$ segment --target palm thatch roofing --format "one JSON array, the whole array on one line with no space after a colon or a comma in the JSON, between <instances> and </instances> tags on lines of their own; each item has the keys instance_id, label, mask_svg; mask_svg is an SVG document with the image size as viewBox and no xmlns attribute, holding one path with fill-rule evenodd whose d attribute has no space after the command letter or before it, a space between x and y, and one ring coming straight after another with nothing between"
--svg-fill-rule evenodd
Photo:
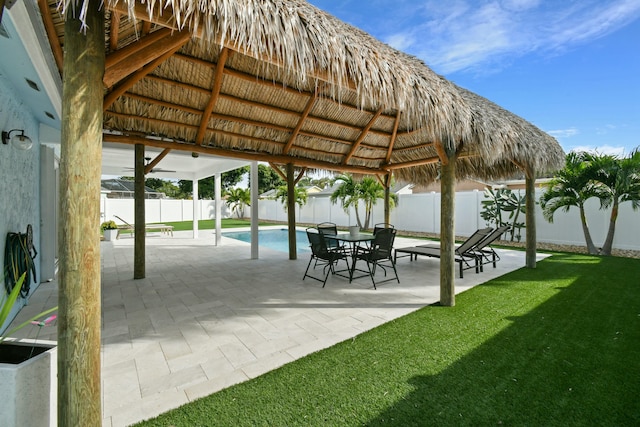
<instances>
[{"instance_id":1,"label":"palm thatch roofing","mask_svg":"<svg viewBox=\"0 0 640 427\"><path fill-rule=\"evenodd\" d=\"M363 174L386 174L393 171L418 183L433 181L446 148L457 150L461 176L500 177L518 167L532 167L537 170L557 168L565 156L555 140L529 123L486 100L445 80L417 58L399 51L301 0L221 0L191 1L161 0L142 3L135 0L106 0L104 99L104 141L132 144L140 143L169 150L185 150L236 158ZM74 7L88 7L88 0L75 5L73 0L41 0L39 4L57 64L61 70L64 41L64 12Z\"/></svg>"}]
</instances>

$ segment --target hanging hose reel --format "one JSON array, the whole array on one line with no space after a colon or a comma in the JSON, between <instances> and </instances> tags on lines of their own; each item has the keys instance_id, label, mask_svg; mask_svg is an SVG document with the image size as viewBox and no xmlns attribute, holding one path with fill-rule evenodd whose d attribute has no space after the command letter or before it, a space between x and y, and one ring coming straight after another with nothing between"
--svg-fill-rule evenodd
<instances>
[{"instance_id":1,"label":"hanging hose reel","mask_svg":"<svg viewBox=\"0 0 640 427\"><path fill-rule=\"evenodd\" d=\"M33 245L33 233L31 224L29 224L25 233L8 233L6 238L4 262L5 288L9 294L22 274L27 273L20 293L23 298L27 297L30 290L31 280L30 271L33 277L33 281L36 282L36 275L34 259L38 255Z\"/></svg>"}]
</instances>

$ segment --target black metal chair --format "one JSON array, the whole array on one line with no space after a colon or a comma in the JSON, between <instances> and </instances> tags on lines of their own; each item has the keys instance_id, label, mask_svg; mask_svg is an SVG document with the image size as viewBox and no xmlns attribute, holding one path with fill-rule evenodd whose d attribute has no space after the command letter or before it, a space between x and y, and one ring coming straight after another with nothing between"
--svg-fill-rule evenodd
<instances>
[{"instance_id":1,"label":"black metal chair","mask_svg":"<svg viewBox=\"0 0 640 427\"><path fill-rule=\"evenodd\" d=\"M354 256L354 270L367 272L371 279L375 290L377 284L396 279L398 283L400 283L394 260L392 256L393 246L396 234L396 230L392 228L387 228L378 230L369 248L359 246ZM394 277L389 278L375 282L375 275L378 267L382 268L385 278L387 275L387 268L392 269L394 273ZM355 265L359 259L367 263L367 271L363 270L356 270Z\"/></svg>"},{"instance_id":2,"label":"black metal chair","mask_svg":"<svg viewBox=\"0 0 640 427\"><path fill-rule=\"evenodd\" d=\"M339 250L344 251L344 247L339 245L338 241L330 237L337 235L337 226L335 223L325 222L317 225L318 232L324 236L327 243L327 247L332 250Z\"/></svg>"},{"instance_id":3,"label":"black metal chair","mask_svg":"<svg viewBox=\"0 0 640 427\"><path fill-rule=\"evenodd\" d=\"M342 251L329 249L327 245L327 241L322 233L312 227L306 229L306 231L312 253L304 275L303 280L307 277L317 280L323 283L324 288L330 272L335 274L335 266L339 260L344 259L348 270L348 264L346 260L346 256ZM314 271L317 266L323 266L323 277L319 278L312 275L308 274L312 262L316 261L313 267Z\"/></svg>"},{"instance_id":4,"label":"black metal chair","mask_svg":"<svg viewBox=\"0 0 640 427\"><path fill-rule=\"evenodd\" d=\"M391 229L395 229L394 225L387 223L379 223L374 225L373 233L374 235L377 234L378 231L389 228Z\"/></svg>"}]
</instances>

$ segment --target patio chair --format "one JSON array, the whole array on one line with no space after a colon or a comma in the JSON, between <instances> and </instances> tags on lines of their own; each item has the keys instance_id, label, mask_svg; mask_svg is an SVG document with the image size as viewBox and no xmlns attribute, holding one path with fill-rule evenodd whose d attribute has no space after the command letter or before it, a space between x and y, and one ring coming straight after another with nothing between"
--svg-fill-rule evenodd
<instances>
[{"instance_id":1,"label":"patio chair","mask_svg":"<svg viewBox=\"0 0 640 427\"><path fill-rule=\"evenodd\" d=\"M387 229L388 228L393 229L395 228L394 225L387 223L379 223L374 225L373 232L374 235L378 233L377 232L383 229Z\"/></svg>"},{"instance_id":2,"label":"patio chair","mask_svg":"<svg viewBox=\"0 0 640 427\"><path fill-rule=\"evenodd\" d=\"M317 225L317 231L325 237L327 243L327 247L332 250L339 250L344 251L344 246L339 245L338 241L330 237L337 235L337 224L329 222L324 222Z\"/></svg>"},{"instance_id":3,"label":"patio chair","mask_svg":"<svg viewBox=\"0 0 640 427\"><path fill-rule=\"evenodd\" d=\"M303 281L307 277L317 280L323 283L323 289L325 286L330 272L335 274L335 266L339 260L344 259L348 269L348 264L346 260L346 256L342 251L336 250L330 250L327 246L327 241L322 233L312 227L306 229L307 235L312 253L303 277ZM319 278L309 274L308 275L312 262L316 261L313 267L314 271L317 266L323 266L323 277Z\"/></svg>"},{"instance_id":4,"label":"patio chair","mask_svg":"<svg viewBox=\"0 0 640 427\"><path fill-rule=\"evenodd\" d=\"M503 233L509 230L510 227L507 225L503 225L494 230L483 240L474 248L474 252L479 255L479 260L481 264L492 263L494 268L496 268L496 264L500 259L499 255L496 252L490 245L501 237Z\"/></svg>"},{"instance_id":5,"label":"patio chair","mask_svg":"<svg viewBox=\"0 0 640 427\"><path fill-rule=\"evenodd\" d=\"M173 238L173 226L164 224L156 223L150 224L145 224L145 231L159 231L164 234L171 235ZM134 225L127 222L119 216L115 215L113 216L125 224L118 224L118 234L115 239L118 239L120 234L120 230L129 230L133 238L135 229Z\"/></svg>"},{"instance_id":6,"label":"patio chair","mask_svg":"<svg viewBox=\"0 0 640 427\"><path fill-rule=\"evenodd\" d=\"M393 246L396 234L396 230L392 228L385 229L380 229L377 233L369 248L361 246L358 247L354 257L354 270L367 272L373 283L374 290L377 284L396 279L398 283L400 283L395 264L392 254ZM383 269L385 278L387 275L387 268L393 269L394 276L387 279L381 280L376 283L375 276L378 266ZM359 259L367 263L367 271L355 269L355 265Z\"/></svg>"},{"instance_id":7,"label":"patio chair","mask_svg":"<svg viewBox=\"0 0 640 427\"><path fill-rule=\"evenodd\" d=\"M489 227L484 229L479 229L475 232L466 240L455 249L454 256L454 261L459 264L459 270L460 278L463 278L463 270L474 268L477 274L482 270L482 264L479 255L474 251L478 245L491 233L493 229ZM420 245L418 246L396 249L394 257L397 262L398 253L404 253L399 257L404 257L409 256L411 260L417 259L418 255L437 258L441 258L441 249L439 246L427 245Z\"/></svg>"}]
</instances>

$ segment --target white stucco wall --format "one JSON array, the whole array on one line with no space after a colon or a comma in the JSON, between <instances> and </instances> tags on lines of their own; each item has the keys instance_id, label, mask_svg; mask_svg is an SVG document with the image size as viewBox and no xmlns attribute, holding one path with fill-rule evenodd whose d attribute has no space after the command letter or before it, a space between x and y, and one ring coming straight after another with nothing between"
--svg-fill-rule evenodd
<instances>
[{"instance_id":1,"label":"white stucco wall","mask_svg":"<svg viewBox=\"0 0 640 427\"><path fill-rule=\"evenodd\" d=\"M0 130L7 131L14 129L24 129L26 135L30 137L35 144L30 151L21 151L10 145L0 144L0 234L2 241L0 252L4 272L4 243L8 232L25 232L28 224L32 224L34 235L34 241L35 249L39 252L40 215L39 210L39 158L40 154L39 145L38 124L27 107L20 101L13 87L9 86L6 80L0 78ZM13 310L15 314L25 301L20 299ZM38 261L36 258L36 268L38 280L40 275ZM32 291L37 287L37 283L32 283ZM2 277L2 289L4 289L4 273ZM0 332L4 327L0 326Z\"/></svg>"}]
</instances>

